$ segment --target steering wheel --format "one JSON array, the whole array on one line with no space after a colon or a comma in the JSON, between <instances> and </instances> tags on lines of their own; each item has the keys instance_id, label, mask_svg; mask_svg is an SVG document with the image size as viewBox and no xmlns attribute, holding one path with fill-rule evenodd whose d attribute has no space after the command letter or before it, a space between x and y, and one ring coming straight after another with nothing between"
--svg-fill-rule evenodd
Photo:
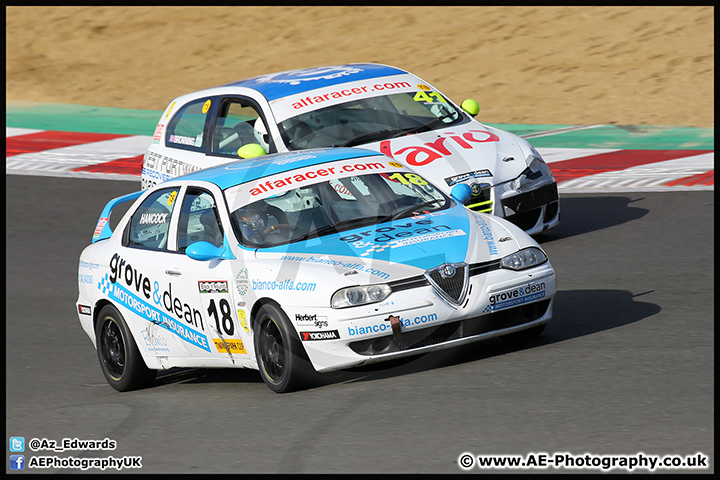
<instances>
[{"instance_id":1,"label":"steering wheel","mask_svg":"<svg viewBox=\"0 0 720 480\"><path fill-rule=\"evenodd\" d=\"M264 234L266 235L277 230L285 230L289 232L292 232L297 228L288 224L278 224L270 227L264 230Z\"/></svg>"}]
</instances>

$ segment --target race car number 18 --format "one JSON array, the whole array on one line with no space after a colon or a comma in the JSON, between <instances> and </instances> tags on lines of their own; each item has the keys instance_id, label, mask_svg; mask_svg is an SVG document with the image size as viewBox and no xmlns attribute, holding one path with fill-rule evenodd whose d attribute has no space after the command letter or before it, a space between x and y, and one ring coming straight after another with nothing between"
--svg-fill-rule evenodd
<instances>
[{"instance_id":1,"label":"race car number 18","mask_svg":"<svg viewBox=\"0 0 720 480\"><path fill-rule=\"evenodd\" d=\"M207 310L209 315L215 320L216 328L218 332L224 332L225 335L230 336L234 335L234 324L232 320L231 311L229 303L226 299L220 299L220 314L222 318L218 315L218 311L215 299L212 299Z\"/></svg>"},{"instance_id":2,"label":"race car number 18","mask_svg":"<svg viewBox=\"0 0 720 480\"><path fill-rule=\"evenodd\" d=\"M426 185L429 183L418 175L413 173L398 173L400 172L387 176L388 179L395 181L399 181L401 184L406 185L412 184L419 185Z\"/></svg>"}]
</instances>

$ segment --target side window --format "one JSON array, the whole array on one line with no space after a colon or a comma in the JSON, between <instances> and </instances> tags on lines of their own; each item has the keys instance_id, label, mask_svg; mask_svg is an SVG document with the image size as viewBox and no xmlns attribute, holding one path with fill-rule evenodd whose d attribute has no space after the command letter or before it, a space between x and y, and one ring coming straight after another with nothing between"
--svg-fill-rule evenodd
<instances>
[{"instance_id":1,"label":"side window","mask_svg":"<svg viewBox=\"0 0 720 480\"><path fill-rule=\"evenodd\" d=\"M162 250L166 248L169 231L170 219L178 192L178 188L168 188L156 192L147 197L133 215L127 228L124 245L131 247L136 247L157 250Z\"/></svg>"},{"instance_id":2,"label":"side window","mask_svg":"<svg viewBox=\"0 0 720 480\"><path fill-rule=\"evenodd\" d=\"M212 151L217 154L228 155L237 155L237 151L241 146L252 143L261 144L267 153L269 149L269 140L264 122L255 106L248 101L244 101L237 99L231 99L223 102L218 113L214 130Z\"/></svg>"},{"instance_id":3,"label":"side window","mask_svg":"<svg viewBox=\"0 0 720 480\"><path fill-rule=\"evenodd\" d=\"M178 225L178 251L183 252L188 245L200 241L206 241L218 247L223 246L223 230L219 221L219 217L214 197L208 191L196 188L189 188L184 198Z\"/></svg>"},{"instance_id":4,"label":"side window","mask_svg":"<svg viewBox=\"0 0 720 480\"><path fill-rule=\"evenodd\" d=\"M206 121L208 113L211 109L212 99L201 99L183 106L173 118L168 126L166 134L166 143L167 147L198 151L204 150L204 134Z\"/></svg>"}]
</instances>

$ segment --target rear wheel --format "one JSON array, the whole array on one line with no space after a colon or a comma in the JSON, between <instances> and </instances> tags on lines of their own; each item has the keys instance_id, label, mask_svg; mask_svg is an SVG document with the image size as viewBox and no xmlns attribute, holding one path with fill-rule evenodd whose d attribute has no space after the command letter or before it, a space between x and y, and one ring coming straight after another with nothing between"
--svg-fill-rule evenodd
<instances>
[{"instance_id":1,"label":"rear wheel","mask_svg":"<svg viewBox=\"0 0 720 480\"><path fill-rule=\"evenodd\" d=\"M307 387L313 376L314 370L307 357L301 343L287 317L281 309L271 304L266 304L258 311L257 320L254 336L254 344L259 371L266 385L276 393L283 393Z\"/></svg>"},{"instance_id":2,"label":"rear wheel","mask_svg":"<svg viewBox=\"0 0 720 480\"><path fill-rule=\"evenodd\" d=\"M150 386L155 379L156 371L147 368L123 318L116 308L111 305L107 305L101 309L96 327L96 339L97 351L102 371L108 383L115 389L119 391L127 391Z\"/></svg>"}]
</instances>

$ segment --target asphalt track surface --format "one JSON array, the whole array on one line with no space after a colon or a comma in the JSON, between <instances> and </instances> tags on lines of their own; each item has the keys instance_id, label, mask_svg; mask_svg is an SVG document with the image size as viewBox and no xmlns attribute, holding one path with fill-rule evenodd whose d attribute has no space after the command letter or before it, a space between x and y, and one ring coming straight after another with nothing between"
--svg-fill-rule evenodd
<instances>
[{"instance_id":1,"label":"asphalt track surface","mask_svg":"<svg viewBox=\"0 0 720 480\"><path fill-rule=\"evenodd\" d=\"M558 453L605 455L693 455L699 452L709 457L709 469L659 471L679 473L710 473L714 471L714 200L713 191L562 195L562 225L539 239L557 271L558 285L554 319L542 337L528 345L511 347L496 339L377 367L329 374L323 386L282 396L270 392L255 370L171 370L160 374L153 388L121 394L108 387L102 376L94 349L80 326L75 311L78 256L90 238L101 209L108 199L134 190L139 185L133 182L7 175L6 180L6 375L6 436L45 439L115 440L118 446L113 451L25 451L26 461L38 456L88 458L141 456L142 468L132 473L465 473L458 465L459 455ZM52 468L34 473L82 473L78 470ZM556 469L532 469L533 473L553 473ZM573 472L602 473L598 469ZM469 472L490 473L473 467Z\"/></svg>"}]
</instances>

